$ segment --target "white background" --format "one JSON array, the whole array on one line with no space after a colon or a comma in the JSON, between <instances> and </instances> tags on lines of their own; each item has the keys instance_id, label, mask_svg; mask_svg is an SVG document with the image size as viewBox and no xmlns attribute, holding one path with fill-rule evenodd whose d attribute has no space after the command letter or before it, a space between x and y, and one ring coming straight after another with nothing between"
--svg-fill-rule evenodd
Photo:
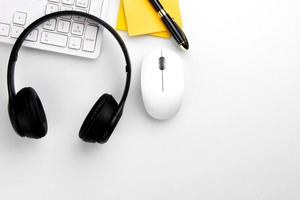
<instances>
[{"instance_id":1,"label":"white background","mask_svg":"<svg viewBox=\"0 0 300 200\"><path fill-rule=\"evenodd\" d=\"M21 138L14 133L9 121L7 111L6 70L11 46L0 44L0 199L55 199L152 200L156 199L169 200L181 199L198 200L235 200L300 199L300 16L298 0L253 0L249 1L233 0L186 1L180 0L184 25L192 49L186 53L181 52L173 41L149 37L128 38L125 33L121 33L128 46L133 61L133 73L132 86L124 114L115 132L108 143L104 145L90 144L83 143L78 137L78 132L83 120L95 101L105 92L111 93L119 100L124 84L124 63L120 52L110 36L106 34L100 59L93 61L56 54L26 49L22 51L17 67L17 88L32 86L38 91L44 105L48 119L49 128L48 135L42 140L33 140ZM151 119L144 110L140 88L140 70L142 58L154 49L164 47L178 52L184 61L186 84L185 99L181 110L176 117L169 121L162 122ZM110 24L115 25L119 0L111 0L108 19Z\"/></svg>"}]
</instances>

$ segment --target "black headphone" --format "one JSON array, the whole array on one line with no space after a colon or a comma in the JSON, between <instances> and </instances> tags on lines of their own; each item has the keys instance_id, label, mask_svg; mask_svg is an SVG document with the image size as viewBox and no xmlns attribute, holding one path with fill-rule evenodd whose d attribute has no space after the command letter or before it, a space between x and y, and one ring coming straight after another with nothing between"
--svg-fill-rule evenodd
<instances>
[{"instance_id":1,"label":"black headphone","mask_svg":"<svg viewBox=\"0 0 300 200\"><path fill-rule=\"evenodd\" d=\"M12 49L8 65L7 79L9 99L8 110L11 123L15 130L20 136L38 139L44 137L46 134L48 129L46 116L41 102L36 92L33 88L29 87L21 89L18 93L15 92L14 73L19 51L24 41L31 31L46 21L50 19L67 15L72 15L81 16L93 20L107 29L115 38L119 44L123 52L126 62L126 67L127 77L124 92L119 104L115 100L112 95L105 94L100 97L91 110L84 121L79 133L79 137L86 142L91 142L106 143L114 130L122 115L125 102L129 92L131 77L131 64L129 55L125 44L117 32L108 24L104 21L92 15L86 13L75 11L61 11L54 13L42 17L31 24L25 29L16 41Z\"/></svg>"}]
</instances>

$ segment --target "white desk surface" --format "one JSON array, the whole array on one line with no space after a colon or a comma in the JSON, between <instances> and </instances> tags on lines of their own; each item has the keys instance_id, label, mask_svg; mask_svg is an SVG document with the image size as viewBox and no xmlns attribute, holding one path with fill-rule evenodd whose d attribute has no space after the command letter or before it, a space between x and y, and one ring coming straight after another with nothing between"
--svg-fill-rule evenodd
<instances>
[{"instance_id":1,"label":"white desk surface","mask_svg":"<svg viewBox=\"0 0 300 200\"><path fill-rule=\"evenodd\" d=\"M133 74L132 85L124 114L115 132L107 144L101 145L83 143L78 137L78 131L87 113L102 93L110 91L118 100L122 91L124 78L123 59L116 45L112 45L112 39L106 33L103 47L104 51L100 59L93 61L34 50L23 49L17 68L17 88L30 85L38 91L44 105L48 119L49 129L47 137L39 141L20 138L15 134L9 122L7 111L6 72L7 62L11 47L0 44L0 199L12 199L51 200L55 199L152 200L156 199L167 200L198 200L202 199L217 200L248 200L300 199L300 27L299 0L262 0L242 1L238 0L186 1L181 0L182 14L191 49L187 54L181 53L173 41L149 37L129 38L126 34L121 33L129 48L133 65ZM185 62L186 93L182 108L176 117L169 121L163 122L153 120L146 115L141 97L140 84L140 67L142 59L154 48L168 47L180 53ZM109 7L109 23L115 25L119 0L112 0Z\"/></svg>"}]
</instances>

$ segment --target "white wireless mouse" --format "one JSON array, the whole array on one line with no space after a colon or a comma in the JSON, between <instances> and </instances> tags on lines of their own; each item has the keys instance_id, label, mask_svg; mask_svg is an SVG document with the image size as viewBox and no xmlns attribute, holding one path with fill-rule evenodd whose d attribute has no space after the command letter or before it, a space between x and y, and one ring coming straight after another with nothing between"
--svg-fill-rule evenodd
<instances>
[{"instance_id":1,"label":"white wireless mouse","mask_svg":"<svg viewBox=\"0 0 300 200\"><path fill-rule=\"evenodd\" d=\"M156 119L165 120L172 118L179 110L183 99L184 91L184 70L183 63L180 57L175 53L169 50L163 49L158 49L145 58L142 63L141 72L141 88L143 100L145 108L149 115Z\"/></svg>"}]
</instances>

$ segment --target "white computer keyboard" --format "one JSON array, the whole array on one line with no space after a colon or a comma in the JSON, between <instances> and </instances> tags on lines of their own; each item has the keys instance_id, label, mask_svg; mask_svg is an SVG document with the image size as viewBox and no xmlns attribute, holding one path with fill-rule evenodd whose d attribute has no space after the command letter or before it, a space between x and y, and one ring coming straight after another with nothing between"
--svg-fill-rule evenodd
<instances>
[{"instance_id":1,"label":"white computer keyboard","mask_svg":"<svg viewBox=\"0 0 300 200\"><path fill-rule=\"evenodd\" d=\"M48 21L30 33L23 46L44 50L66 54L88 58L97 58L100 53L103 29L92 21L78 16L66 16ZM0 42L4 43L13 44L16 39L29 24L43 15L63 10L74 10L83 12L87 12L100 18L105 19L107 5L109 0L5 0L1 3L0 10Z\"/></svg>"}]
</instances>

